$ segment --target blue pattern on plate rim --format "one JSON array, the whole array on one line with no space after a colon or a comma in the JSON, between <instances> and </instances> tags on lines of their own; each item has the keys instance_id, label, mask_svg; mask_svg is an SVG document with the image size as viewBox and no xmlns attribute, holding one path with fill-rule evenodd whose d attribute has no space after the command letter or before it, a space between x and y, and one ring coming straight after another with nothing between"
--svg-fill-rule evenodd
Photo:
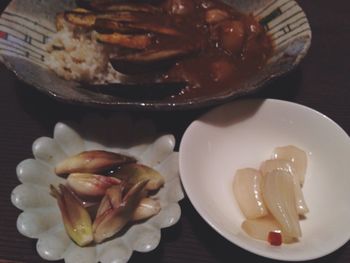
<instances>
[{"instance_id":1,"label":"blue pattern on plate rim","mask_svg":"<svg viewBox=\"0 0 350 263\"><path fill-rule=\"evenodd\" d=\"M282 75L294 68L306 54L311 44L311 30L306 15L295 0L254 0L250 1L234 0L225 0L226 3L234 5L240 10L247 13L253 13L271 36L274 41L275 49L273 54L266 66L261 72L243 84L240 89L215 96L198 98L174 102L163 100L144 100L140 99L130 100L124 98L92 92L79 87L78 83L61 79L47 68L44 63L46 53L45 45L52 34L56 31L54 23L56 13L74 7L74 1L54 1L26 0L13 0L0 17L0 58L6 66L15 72L19 78L35 87L41 91L59 100L71 103L102 107L115 107L145 109L184 109L200 107L223 102L256 90L261 87L272 78Z\"/></svg>"}]
</instances>

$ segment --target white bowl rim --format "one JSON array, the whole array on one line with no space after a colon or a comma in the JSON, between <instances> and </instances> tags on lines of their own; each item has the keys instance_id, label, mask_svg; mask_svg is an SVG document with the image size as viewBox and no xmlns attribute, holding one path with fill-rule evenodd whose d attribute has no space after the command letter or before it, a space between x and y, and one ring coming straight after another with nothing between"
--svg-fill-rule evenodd
<instances>
[{"instance_id":1,"label":"white bowl rim","mask_svg":"<svg viewBox=\"0 0 350 263\"><path fill-rule=\"evenodd\" d=\"M228 107L233 104L242 103L251 103L249 102L267 104L286 105L302 109L320 117L331 124L342 136L346 137L350 147L350 137L339 124L324 114L307 106L294 102L283 100L269 98L265 99L257 98L245 98L240 100L236 100L214 108L201 116L190 124L185 131L179 146L179 165L181 181L186 194L192 204L201 217L217 232L226 239L232 243L245 250L260 256L277 260L292 261L304 261L316 259L327 255L335 251L340 248L350 240L350 231L346 240L342 240L333 246L328 248L328 250L320 251L313 254L300 256L298 255L292 258L288 258L274 254L264 253L264 251L257 251L246 246L240 242L239 238L233 241L231 237L225 232L214 222L207 218L199 203L200 203L189 191L189 187L187 183L187 178L184 174L184 165L183 154L184 142L188 134L196 123L209 115L211 115L223 108Z\"/></svg>"}]
</instances>

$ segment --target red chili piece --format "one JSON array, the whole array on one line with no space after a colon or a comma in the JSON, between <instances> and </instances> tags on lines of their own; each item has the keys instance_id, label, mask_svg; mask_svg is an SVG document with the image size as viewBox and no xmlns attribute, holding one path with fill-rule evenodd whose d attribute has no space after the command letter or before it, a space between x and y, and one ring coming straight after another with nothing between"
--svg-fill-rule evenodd
<instances>
[{"instance_id":1,"label":"red chili piece","mask_svg":"<svg viewBox=\"0 0 350 263\"><path fill-rule=\"evenodd\" d=\"M268 241L270 244L271 245L276 246L280 246L282 243L282 237L281 233L277 232L269 232L268 237Z\"/></svg>"},{"instance_id":2,"label":"red chili piece","mask_svg":"<svg viewBox=\"0 0 350 263\"><path fill-rule=\"evenodd\" d=\"M8 33L6 32L0 31L0 38L5 39L7 39Z\"/></svg>"}]
</instances>

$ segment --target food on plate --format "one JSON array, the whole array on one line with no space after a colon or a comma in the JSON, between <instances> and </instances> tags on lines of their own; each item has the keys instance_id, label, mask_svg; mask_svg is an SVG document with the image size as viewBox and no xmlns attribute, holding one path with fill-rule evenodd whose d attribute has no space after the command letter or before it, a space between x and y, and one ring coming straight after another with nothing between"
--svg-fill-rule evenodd
<instances>
[{"instance_id":1,"label":"food on plate","mask_svg":"<svg viewBox=\"0 0 350 263\"><path fill-rule=\"evenodd\" d=\"M137 163L135 158L123 154L105 151L92 150L83 152L77 155L67 158L57 165L55 171L58 176L67 175L66 183L57 186L50 185L51 194L57 201L66 231L69 236L74 242L80 246L86 246L93 242L100 243L118 233L129 224L136 221L145 220L159 213L161 206L158 200L151 196L164 185L164 178L154 169L145 165Z\"/></svg>"},{"instance_id":2,"label":"food on plate","mask_svg":"<svg viewBox=\"0 0 350 263\"><path fill-rule=\"evenodd\" d=\"M94 173L98 172L105 171L114 167L132 162L136 162L135 158L120 154L101 150L94 150L92 151L86 151L70 157L57 164L55 168L55 173L58 175L65 175L78 172L83 173Z\"/></svg>"},{"instance_id":3,"label":"food on plate","mask_svg":"<svg viewBox=\"0 0 350 263\"><path fill-rule=\"evenodd\" d=\"M57 14L56 21L57 33L52 36L48 46L49 54L46 58L46 64L61 77L69 80L73 80L84 83L105 85L111 83L137 84L150 83L183 83L183 88L177 93L171 94L169 98L191 98L204 95L217 93L239 88L239 83L261 70L266 63L273 49L272 41L258 21L250 14L244 14L220 0L169 0L141 3L132 1L127 3L101 0L96 1L78 1L78 8Z\"/></svg>"},{"instance_id":4,"label":"food on plate","mask_svg":"<svg viewBox=\"0 0 350 263\"><path fill-rule=\"evenodd\" d=\"M142 199L141 199L139 204L136 208L134 212L132 217L132 221L138 221L147 219L153 216L154 215L158 214L161 208L159 202L151 198L145 197Z\"/></svg>"},{"instance_id":5,"label":"food on plate","mask_svg":"<svg viewBox=\"0 0 350 263\"><path fill-rule=\"evenodd\" d=\"M104 240L111 237L120 231L132 218L135 211L141 200L144 195L144 188L148 181L141 181L136 184L123 196L121 186L114 186L106 190L106 194L102 200L94 221L92 227L94 239L95 243L100 243Z\"/></svg>"},{"instance_id":6,"label":"food on plate","mask_svg":"<svg viewBox=\"0 0 350 263\"><path fill-rule=\"evenodd\" d=\"M90 244L93 240L93 235L91 226L92 224L91 218L88 212L81 204L70 190L65 186L61 184L58 189L52 186L50 187L51 195L57 199L57 202L60 209L64 225L67 233L74 242L80 246L84 246Z\"/></svg>"},{"instance_id":7,"label":"food on plate","mask_svg":"<svg viewBox=\"0 0 350 263\"><path fill-rule=\"evenodd\" d=\"M296 207L296 201L294 189L293 175L288 172L280 170L274 170L266 174L264 180L263 190L262 190L264 201L270 212L274 217L281 225L282 228L288 236L292 237L297 238L301 237L301 232L298 215Z\"/></svg>"},{"instance_id":8,"label":"food on plate","mask_svg":"<svg viewBox=\"0 0 350 263\"><path fill-rule=\"evenodd\" d=\"M251 219L261 217L267 215L268 213L267 209L263 201L262 192L261 190L262 176L259 171L251 168L244 168L246 169L241 169L236 172L234 181L233 186L234 192L238 203L243 213L246 217Z\"/></svg>"},{"instance_id":9,"label":"food on plate","mask_svg":"<svg viewBox=\"0 0 350 263\"><path fill-rule=\"evenodd\" d=\"M287 235L281 230L282 228L281 226L273 216L269 215L263 217L251 219L247 219L243 221L242 225L242 229L250 236L256 239L264 241L269 241L268 238L270 234L271 233L275 233L275 238L276 240L276 236L280 235L281 239L281 243L290 243L295 242L295 239Z\"/></svg>"},{"instance_id":10,"label":"food on plate","mask_svg":"<svg viewBox=\"0 0 350 263\"><path fill-rule=\"evenodd\" d=\"M274 160L275 159L280 159L287 160L293 163L296 174L299 179L301 185L305 184L304 183L307 165L307 157L306 153L302 150L292 145L288 145L288 146L279 147L275 148L273 155Z\"/></svg>"},{"instance_id":11,"label":"food on plate","mask_svg":"<svg viewBox=\"0 0 350 263\"><path fill-rule=\"evenodd\" d=\"M141 164L135 163L131 163L119 167L116 169L110 172L110 174L121 180L125 181L131 184L134 184L139 181L144 180L148 180L148 183L146 185L146 189L149 190L156 190L160 188L164 183L164 179L161 175L160 173L150 167Z\"/></svg>"},{"instance_id":12,"label":"food on plate","mask_svg":"<svg viewBox=\"0 0 350 263\"><path fill-rule=\"evenodd\" d=\"M113 177L109 177L102 175L86 173L71 173L67 178L67 183L70 188L76 193L81 196L103 196L108 188L114 185L118 185L122 182L118 179Z\"/></svg>"},{"instance_id":13,"label":"food on plate","mask_svg":"<svg viewBox=\"0 0 350 263\"><path fill-rule=\"evenodd\" d=\"M233 183L233 191L239 206L246 218L242 224L242 229L250 236L256 239L268 241L272 245L278 246L284 243L289 243L296 242L302 235L300 224L300 218L305 216L309 210L306 204L301 188L304 182L307 164L307 156L305 152L297 147L289 145L282 147L278 147L274 149L273 155L271 160L267 160L262 163L259 170L248 168L236 170Z\"/></svg>"},{"instance_id":14,"label":"food on plate","mask_svg":"<svg viewBox=\"0 0 350 263\"><path fill-rule=\"evenodd\" d=\"M285 171L292 175L293 182L296 201L298 214L302 215L306 214L309 210L305 201L304 198L299 179L300 178L296 171L294 163L289 161L290 160L278 159L271 159L273 160L268 160L262 163L260 167L260 170L263 175L266 175L274 170Z\"/></svg>"}]
</instances>

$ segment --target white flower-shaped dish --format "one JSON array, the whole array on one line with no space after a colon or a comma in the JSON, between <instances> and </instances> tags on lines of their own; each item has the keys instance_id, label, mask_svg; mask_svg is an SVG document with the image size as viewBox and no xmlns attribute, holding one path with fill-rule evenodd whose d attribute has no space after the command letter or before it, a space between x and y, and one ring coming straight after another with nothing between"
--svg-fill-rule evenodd
<instances>
[{"instance_id":1,"label":"white flower-shaped dish","mask_svg":"<svg viewBox=\"0 0 350 263\"><path fill-rule=\"evenodd\" d=\"M218 107L191 124L186 131L180 144L180 173L183 185L187 195L201 216L219 233L233 243L249 251L262 256L275 259L293 261L309 260L323 256L334 251L350 240L349 224L350 220L350 193L349 189L350 181L349 171L350 167L350 138L336 123L322 114L302 105L278 100L268 99L266 100L241 100ZM270 158L274 147L292 144L306 151L308 155L308 165L303 192L310 211L301 222L302 236L298 242L277 247L271 246L266 242L256 240L248 236L241 228L244 217L235 199L232 186L234 175L237 169L249 167L258 169L262 161Z\"/></svg>"},{"instance_id":2,"label":"white flower-shaped dish","mask_svg":"<svg viewBox=\"0 0 350 263\"><path fill-rule=\"evenodd\" d=\"M148 252L156 248L161 238L161 229L175 224L180 219L181 211L178 201L184 197L181 186L178 169L178 153L173 151L175 144L174 136L170 135L157 136L153 123L147 120L133 121L129 115L119 114L107 119L97 116L93 116L85 119L79 124L56 123L53 138L43 137L37 139L33 144L33 154L35 158L22 161L17 167L17 176L22 183L13 190L11 198L13 204L23 211L19 216L17 222L18 231L25 236L37 239L37 251L41 257L47 260L57 260L64 259L66 263L94 263L99 262L106 263L127 262L131 256L133 251ZM83 150L101 149L129 154L137 158L139 162L152 167L161 173L165 179L165 184L155 196L161 202L161 210L159 214L142 223L133 225L122 235L100 244L82 248L76 245L68 236L65 231L60 212L55 199L49 195L49 184L58 185L66 180L55 175L54 170L55 164L67 157L82 152Z\"/></svg>"}]
</instances>

